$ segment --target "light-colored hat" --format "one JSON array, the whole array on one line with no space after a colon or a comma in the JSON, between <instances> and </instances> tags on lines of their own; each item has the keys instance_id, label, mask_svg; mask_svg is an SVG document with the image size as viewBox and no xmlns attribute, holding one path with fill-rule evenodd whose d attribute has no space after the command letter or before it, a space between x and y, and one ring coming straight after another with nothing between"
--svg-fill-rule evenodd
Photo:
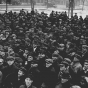
<instances>
[{"instance_id":1,"label":"light-colored hat","mask_svg":"<svg viewBox=\"0 0 88 88\"><path fill-rule=\"evenodd\" d=\"M53 63L53 60L51 59L46 59L45 61L48 63Z\"/></svg>"},{"instance_id":2,"label":"light-colored hat","mask_svg":"<svg viewBox=\"0 0 88 88\"><path fill-rule=\"evenodd\" d=\"M82 88L80 86L76 85L73 86L69 88Z\"/></svg>"}]
</instances>

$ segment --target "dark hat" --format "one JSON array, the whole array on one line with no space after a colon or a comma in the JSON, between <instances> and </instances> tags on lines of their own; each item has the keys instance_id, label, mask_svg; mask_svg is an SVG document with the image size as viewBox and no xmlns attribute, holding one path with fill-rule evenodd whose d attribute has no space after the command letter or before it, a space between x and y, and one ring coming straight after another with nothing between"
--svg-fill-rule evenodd
<instances>
[{"instance_id":1,"label":"dark hat","mask_svg":"<svg viewBox=\"0 0 88 88\"><path fill-rule=\"evenodd\" d=\"M64 58L64 59L61 63L61 64L70 65L71 64L71 60L68 58Z\"/></svg>"},{"instance_id":2,"label":"dark hat","mask_svg":"<svg viewBox=\"0 0 88 88\"><path fill-rule=\"evenodd\" d=\"M15 61L19 63L22 63L24 61L19 57L15 57Z\"/></svg>"},{"instance_id":3,"label":"dark hat","mask_svg":"<svg viewBox=\"0 0 88 88\"><path fill-rule=\"evenodd\" d=\"M12 56L8 56L6 60L8 61L12 61L16 59Z\"/></svg>"},{"instance_id":4,"label":"dark hat","mask_svg":"<svg viewBox=\"0 0 88 88\"><path fill-rule=\"evenodd\" d=\"M71 64L71 60L68 58L64 58L64 61L69 62L67 63Z\"/></svg>"},{"instance_id":5,"label":"dark hat","mask_svg":"<svg viewBox=\"0 0 88 88\"><path fill-rule=\"evenodd\" d=\"M32 60L31 64L38 64L38 61L36 60Z\"/></svg>"},{"instance_id":6,"label":"dark hat","mask_svg":"<svg viewBox=\"0 0 88 88\"><path fill-rule=\"evenodd\" d=\"M21 67L18 69L25 73L28 71L23 67Z\"/></svg>"},{"instance_id":7,"label":"dark hat","mask_svg":"<svg viewBox=\"0 0 88 88\"><path fill-rule=\"evenodd\" d=\"M26 77L27 78L31 78L29 79L33 80L33 75L32 74L28 74Z\"/></svg>"},{"instance_id":8,"label":"dark hat","mask_svg":"<svg viewBox=\"0 0 88 88\"><path fill-rule=\"evenodd\" d=\"M77 54L76 53L74 57L78 58L73 60L73 61L77 62L76 61L78 62L79 60L80 62L81 56Z\"/></svg>"},{"instance_id":9,"label":"dark hat","mask_svg":"<svg viewBox=\"0 0 88 88\"><path fill-rule=\"evenodd\" d=\"M46 59L46 61L45 59L46 63L53 63L53 60L51 59Z\"/></svg>"},{"instance_id":10,"label":"dark hat","mask_svg":"<svg viewBox=\"0 0 88 88\"><path fill-rule=\"evenodd\" d=\"M58 53L54 53L53 52L52 57L59 57L59 54Z\"/></svg>"}]
</instances>

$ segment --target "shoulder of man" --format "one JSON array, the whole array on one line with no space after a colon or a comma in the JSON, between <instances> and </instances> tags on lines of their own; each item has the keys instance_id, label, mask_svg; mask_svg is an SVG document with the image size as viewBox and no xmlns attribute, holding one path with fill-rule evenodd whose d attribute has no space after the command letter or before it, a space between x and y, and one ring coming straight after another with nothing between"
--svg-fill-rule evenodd
<instances>
[{"instance_id":1,"label":"shoulder of man","mask_svg":"<svg viewBox=\"0 0 88 88\"><path fill-rule=\"evenodd\" d=\"M26 86L24 85L22 85L18 88L26 88Z\"/></svg>"},{"instance_id":2,"label":"shoulder of man","mask_svg":"<svg viewBox=\"0 0 88 88\"><path fill-rule=\"evenodd\" d=\"M38 88L36 86L32 86L32 88Z\"/></svg>"}]
</instances>

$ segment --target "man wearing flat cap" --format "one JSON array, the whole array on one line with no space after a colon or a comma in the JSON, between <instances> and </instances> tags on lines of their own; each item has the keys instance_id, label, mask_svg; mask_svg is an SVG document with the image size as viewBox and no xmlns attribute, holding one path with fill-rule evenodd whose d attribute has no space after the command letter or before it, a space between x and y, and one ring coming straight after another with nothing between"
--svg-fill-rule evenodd
<instances>
[{"instance_id":1,"label":"man wearing flat cap","mask_svg":"<svg viewBox=\"0 0 88 88\"><path fill-rule=\"evenodd\" d=\"M83 88L87 88L88 86L88 60L87 58L84 62L82 72L81 70L81 75L82 79L80 83L81 83L82 87Z\"/></svg>"},{"instance_id":2,"label":"man wearing flat cap","mask_svg":"<svg viewBox=\"0 0 88 88\"><path fill-rule=\"evenodd\" d=\"M72 84L76 84L76 85L80 84L81 76L82 66L80 62L80 59L78 57L74 57L74 58L69 69L69 70L71 77L71 82Z\"/></svg>"},{"instance_id":3,"label":"man wearing flat cap","mask_svg":"<svg viewBox=\"0 0 88 88\"><path fill-rule=\"evenodd\" d=\"M23 64L23 62L22 58L18 57L15 57L15 63L14 63L17 68L20 68Z\"/></svg>"},{"instance_id":4,"label":"man wearing flat cap","mask_svg":"<svg viewBox=\"0 0 88 88\"><path fill-rule=\"evenodd\" d=\"M61 85L65 88L69 87L67 88L69 88L70 84L71 75L70 75L69 71L69 67L71 63L71 60L68 58L64 58L60 65L60 71L58 75L58 78L60 82L61 83L57 86Z\"/></svg>"},{"instance_id":5,"label":"man wearing flat cap","mask_svg":"<svg viewBox=\"0 0 88 88\"><path fill-rule=\"evenodd\" d=\"M10 56L8 57L7 57L6 61L7 59L7 66L4 68L3 73L4 79L3 77L4 81L3 83L5 88L13 86L10 84L13 84L14 85L17 79L17 74L18 70L14 65L14 61L15 61L14 57Z\"/></svg>"},{"instance_id":6,"label":"man wearing flat cap","mask_svg":"<svg viewBox=\"0 0 88 88\"><path fill-rule=\"evenodd\" d=\"M33 75L30 74L26 76L23 84L18 87L19 88L37 88L37 87L33 85L34 80L32 79L34 78Z\"/></svg>"},{"instance_id":7,"label":"man wearing flat cap","mask_svg":"<svg viewBox=\"0 0 88 88\"><path fill-rule=\"evenodd\" d=\"M18 78L16 82L16 86L15 84L16 88L17 88L24 83L25 78L27 74L27 70L23 67L20 67L18 71L17 78Z\"/></svg>"},{"instance_id":8,"label":"man wearing flat cap","mask_svg":"<svg viewBox=\"0 0 88 88\"><path fill-rule=\"evenodd\" d=\"M84 62L83 66L82 75L83 76L88 77L88 61L87 58Z\"/></svg>"},{"instance_id":9,"label":"man wearing flat cap","mask_svg":"<svg viewBox=\"0 0 88 88\"><path fill-rule=\"evenodd\" d=\"M58 72L57 74L56 71L54 63L56 64L57 63L53 62L53 59L48 58L44 61L46 61L46 66L45 64L46 67L44 75L44 81L42 81L46 84L45 85L51 88L55 88L54 87L58 79L58 74L57 76Z\"/></svg>"},{"instance_id":10,"label":"man wearing flat cap","mask_svg":"<svg viewBox=\"0 0 88 88\"><path fill-rule=\"evenodd\" d=\"M0 70L1 72L4 68L4 65L3 64L4 60L0 57Z\"/></svg>"},{"instance_id":11,"label":"man wearing flat cap","mask_svg":"<svg viewBox=\"0 0 88 88\"><path fill-rule=\"evenodd\" d=\"M88 46L86 45L82 45L82 60L81 58L82 66L84 62L88 56Z\"/></svg>"},{"instance_id":12,"label":"man wearing flat cap","mask_svg":"<svg viewBox=\"0 0 88 88\"><path fill-rule=\"evenodd\" d=\"M60 45L59 43L59 49L58 47L59 51L59 53L64 59L67 55L65 51L65 44L61 43Z\"/></svg>"},{"instance_id":13,"label":"man wearing flat cap","mask_svg":"<svg viewBox=\"0 0 88 88\"><path fill-rule=\"evenodd\" d=\"M31 66L28 70L28 74L32 73L30 74L32 74L34 78L33 81L34 81L33 84L34 86L39 87L40 87L41 83L41 76L40 71L38 67L38 61L36 60L32 60L30 64L31 64Z\"/></svg>"}]
</instances>

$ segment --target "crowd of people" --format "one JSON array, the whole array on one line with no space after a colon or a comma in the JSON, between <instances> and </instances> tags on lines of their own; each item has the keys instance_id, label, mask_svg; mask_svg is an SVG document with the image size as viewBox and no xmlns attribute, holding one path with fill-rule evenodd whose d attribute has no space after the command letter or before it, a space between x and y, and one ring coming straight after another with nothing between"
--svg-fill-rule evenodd
<instances>
[{"instance_id":1,"label":"crowd of people","mask_svg":"<svg viewBox=\"0 0 88 88\"><path fill-rule=\"evenodd\" d=\"M52 11L48 17L47 13L42 12L40 13L37 11L25 12L23 8L19 13L13 12L11 11L0 14L0 88L87 88L88 86L88 16L86 16L83 20L82 16L78 17L76 12L74 16L70 18L68 17L66 12L62 12Z\"/></svg>"}]
</instances>

